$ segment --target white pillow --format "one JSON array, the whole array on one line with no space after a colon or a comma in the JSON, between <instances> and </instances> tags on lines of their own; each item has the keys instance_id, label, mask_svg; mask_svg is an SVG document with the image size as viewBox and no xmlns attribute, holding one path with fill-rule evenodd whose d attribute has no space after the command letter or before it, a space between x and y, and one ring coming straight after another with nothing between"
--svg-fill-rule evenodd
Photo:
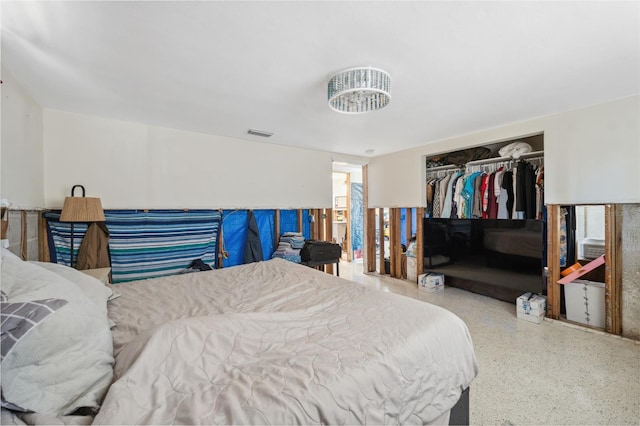
<instances>
[{"instance_id":1,"label":"white pillow","mask_svg":"<svg viewBox=\"0 0 640 426\"><path fill-rule=\"evenodd\" d=\"M22 302L54 298L66 300L67 304L61 307L52 315L22 338L4 358L1 368L1 383L3 396L6 401L28 410L54 416L59 416L71 413L82 407L98 408L111 382L113 374L113 357L112 338L106 317L95 304L82 293L75 284L57 274L19 258L5 257L2 262L1 277L2 288L11 302Z\"/></svg>"},{"instance_id":2,"label":"white pillow","mask_svg":"<svg viewBox=\"0 0 640 426\"><path fill-rule=\"evenodd\" d=\"M6 257L12 257L21 260L17 255L12 252L7 248L3 247L0 247L2 261Z\"/></svg>"},{"instance_id":3,"label":"white pillow","mask_svg":"<svg viewBox=\"0 0 640 426\"><path fill-rule=\"evenodd\" d=\"M528 153L532 151L532 147L527 142L517 141L503 147L499 151L499 155L502 157L510 157L515 159L519 158L523 154Z\"/></svg>"},{"instance_id":4,"label":"white pillow","mask_svg":"<svg viewBox=\"0 0 640 426\"><path fill-rule=\"evenodd\" d=\"M100 311L107 315L107 302L111 297L113 292L99 280L76 269L60 264L47 262L29 261L38 266L53 272L67 279L80 288L83 293L100 308Z\"/></svg>"}]
</instances>

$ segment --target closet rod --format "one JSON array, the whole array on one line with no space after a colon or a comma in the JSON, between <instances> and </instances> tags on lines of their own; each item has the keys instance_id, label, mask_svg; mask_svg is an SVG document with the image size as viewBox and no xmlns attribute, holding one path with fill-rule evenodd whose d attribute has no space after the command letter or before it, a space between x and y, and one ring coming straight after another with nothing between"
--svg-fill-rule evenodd
<instances>
[{"instance_id":1,"label":"closet rod","mask_svg":"<svg viewBox=\"0 0 640 426\"><path fill-rule=\"evenodd\" d=\"M543 151L538 151L534 152L523 154L518 158L506 157L498 157L471 161L465 164L468 166L473 165L480 165L493 163L497 162L501 162L516 161L520 159L534 159L538 157L543 159Z\"/></svg>"},{"instance_id":2,"label":"closet rod","mask_svg":"<svg viewBox=\"0 0 640 426\"><path fill-rule=\"evenodd\" d=\"M431 172L449 170L463 169L464 167L465 166L451 165L442 165L444 166L429 167L425 168L427 173Z\"/></svg>"}]
</instances>

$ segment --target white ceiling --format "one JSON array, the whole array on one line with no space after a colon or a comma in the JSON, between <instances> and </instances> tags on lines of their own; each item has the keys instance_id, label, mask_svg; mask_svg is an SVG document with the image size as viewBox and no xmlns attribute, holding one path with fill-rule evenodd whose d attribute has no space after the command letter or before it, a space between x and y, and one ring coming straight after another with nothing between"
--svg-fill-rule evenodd
<instances>
[{"instance_id":1,"label":"white ceiling","mask_svg":"<svg viewBox=\"0 0 640 426\"><path fill-rule=\"evenodd\" d=\"M384 154L459 135L640 93L640 5L639 1L475 2L344 2L326 1L132 2L2 2L2 65L44 107L225 136L365 156ZM331 111L326 102L327 81L335 73L354 66L372 66L384 69L392 75L392 102L384 109L363 115L346 115ZM245 134L250 127L276 133L269 140Z\"/></svg>"}]
</instances>

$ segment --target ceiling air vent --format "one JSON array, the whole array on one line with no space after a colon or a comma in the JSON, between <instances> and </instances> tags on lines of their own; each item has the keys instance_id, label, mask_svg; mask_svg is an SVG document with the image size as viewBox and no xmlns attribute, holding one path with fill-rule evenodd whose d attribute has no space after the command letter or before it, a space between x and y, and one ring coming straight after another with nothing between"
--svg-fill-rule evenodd
<instances>
[{"instance_id":1,"label":"ceiling air vent","mask_svg":"<svg viewBox=\"0 0 640 426\"><path fill-rule=\"evenodd\" d=\"M270 132L254 129L249 129L247 132L247 134L256 136L265 137L270 137L274 134L271 132Z\"/></svg>"}]
</instances>

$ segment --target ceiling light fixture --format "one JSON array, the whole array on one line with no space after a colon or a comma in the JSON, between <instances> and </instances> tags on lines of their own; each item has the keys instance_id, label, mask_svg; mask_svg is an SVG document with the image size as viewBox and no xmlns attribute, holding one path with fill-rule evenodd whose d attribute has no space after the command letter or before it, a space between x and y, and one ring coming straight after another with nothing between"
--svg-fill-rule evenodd
<instances>
[{"instance_id":1,"label":"ceiling light fixture","mask_svg":"<svg viewBox=\"0 0 640 426\"><path fill-rule=\"evenodd\" d=\"M345 70L333 76L328 83L328 102L330 107L336 111L349 114L364 113L376 110L384 107L391 101L391 76L386 72L377 68L367 67L359 67Z\"/></svg>"}]
</instances>

